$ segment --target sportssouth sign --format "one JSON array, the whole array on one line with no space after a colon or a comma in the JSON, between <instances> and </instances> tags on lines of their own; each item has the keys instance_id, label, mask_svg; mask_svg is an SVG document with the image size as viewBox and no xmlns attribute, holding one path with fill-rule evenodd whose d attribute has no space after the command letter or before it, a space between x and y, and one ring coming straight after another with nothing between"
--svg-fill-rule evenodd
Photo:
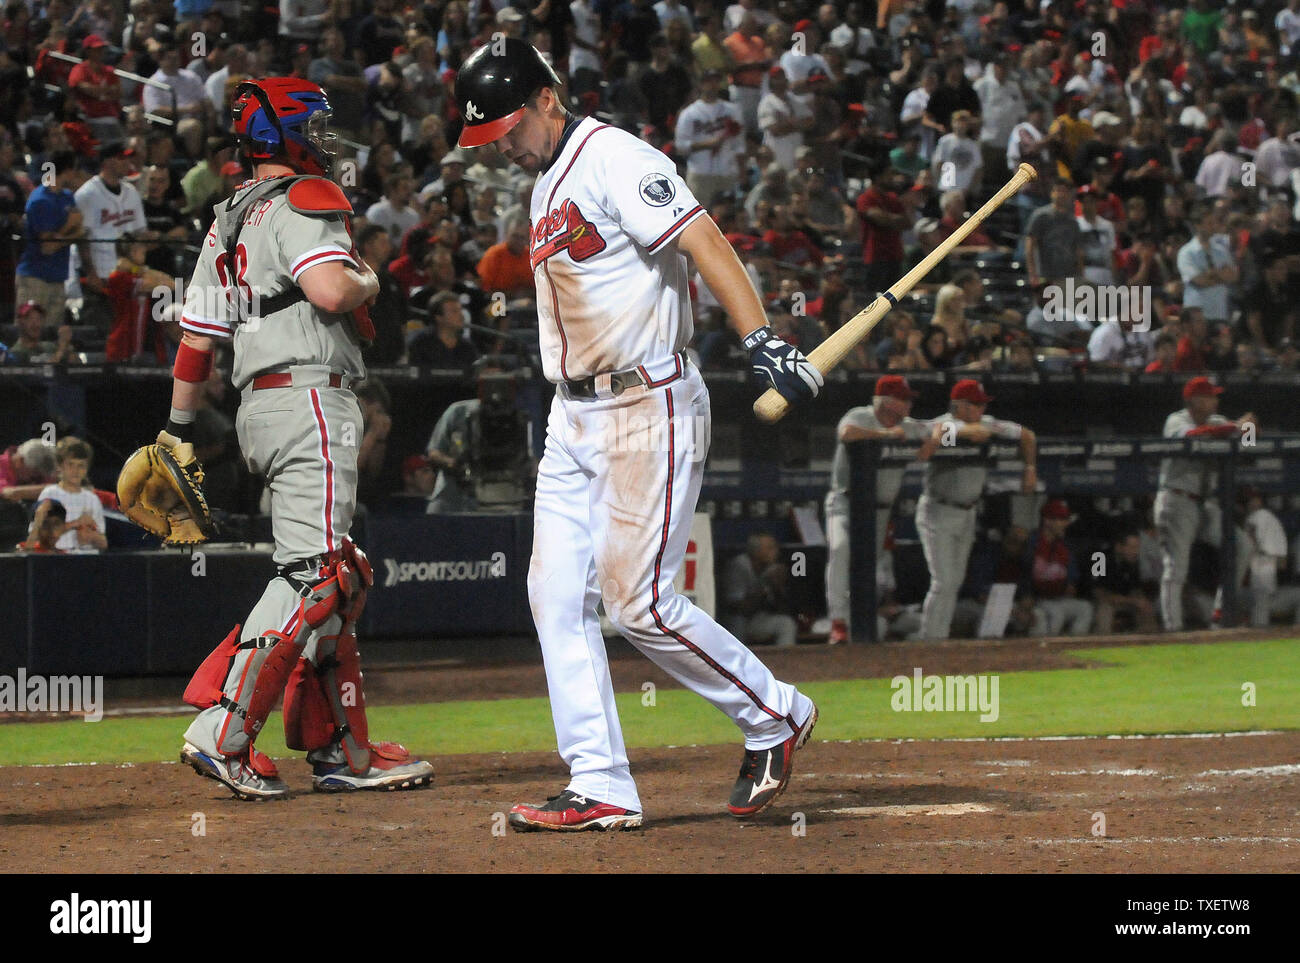
<instances>
[{"instance_id":1,"label":"sportssouth sign","mask_svg":"<svg viewBox=\"0 0 1300 963\"><path fill-rule=\"evenodd\" d=\"M470 581L504 578L506 574L506 556L504 552L496 552L489 559L458 561L433 561L399 562L391 558L383 559L386 572L384 586L388 587L413 581L421 582Z\"/></svg>"}]
</instances>

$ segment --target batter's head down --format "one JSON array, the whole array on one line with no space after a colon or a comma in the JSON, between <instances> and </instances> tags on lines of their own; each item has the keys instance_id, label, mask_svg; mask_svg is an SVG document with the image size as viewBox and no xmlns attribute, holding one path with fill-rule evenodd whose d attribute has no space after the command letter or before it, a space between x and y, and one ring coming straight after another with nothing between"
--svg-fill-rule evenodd
<instances>
[{"instance_id":1,"label":"batter's head down","mask_svg":"<svg viewBox=\"0 0 1300 963\"><path fill-rule=\"evenodd\" d=\"M541 89L561 85L558 76L537 50L525 41L507 37L495 40L478 49L461 66L455 82L455 99L466 123L458 142L460 147L478 147L494 142L510 132L522 120L528 100Z\"/></svg>"}]
</instances>

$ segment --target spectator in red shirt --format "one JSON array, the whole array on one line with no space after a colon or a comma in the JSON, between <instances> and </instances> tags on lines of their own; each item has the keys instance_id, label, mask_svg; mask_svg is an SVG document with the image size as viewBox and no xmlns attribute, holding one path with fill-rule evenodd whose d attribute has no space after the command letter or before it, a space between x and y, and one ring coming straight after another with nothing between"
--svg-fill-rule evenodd
<instances>
[{"instance_id":1,"label":"spectator in red shirt","mask_svg":"<svg viewBox=\"0 0 1300 963\"><path fill-rule=\"evenodd\" d=\"M865 282L870 291L885 291L900 277L903 258L902 232L912 226L913 214L900 195L907 186L907 175L897 168L889 167L857 198L856 209L862 221L862 252L866 270Z\"/></svg>"},{"instance_id":2,"label":"spectator in red shirt","mask_svg":"<svg viewBox=\"0 0 1300 963\"><path fill-rule=\"evenodd\" d=\"M773 226L764 233L762 240L771 247L773 255L777 260L801 266L811 263L820 266L825 256L808 235L794 226L791 221L789 206L782 204L773 206Z\"/></svg>"},{"instance_id":3,"label":"spectator in red shirt","mask_svg":"<svg viewBox=\"0 0 1300 963\"><path fill-rule=\"evenodd\" d=\"M1184 333L1177 346L1174 370L1180 372L1198 372L1207 370L1206 343L1209 334L1207 322L1200 308L1192 307L1183 309L1182 316Z\"/></svg>"},{"instance_id":4,"label":"spectator in red shirt","mask_svg":"<svg viewBox=\"0 0 1300 963\"><path fill-rule=\"evenodd\" d=\"M114 70L104 62L106 43L99 35L91 34L82 42L84 61L73 67L68 78L68 84L78 107L87 119L96 137L103 143L125 139L121 121L122 97L121 85Z\"/></svg>"},{"instance_id":5,"label":"spectator in red shirt","mask_svg":"<svg viewBox=\"0 0 1300 963\"><path fill-rule=\"evenodd\" d=\"M150 333L153 332L152 354L160 364L167 362L167 352L160 326L152 323L152 292L160 288L170 288L174 282L168 276L147 266L146 262L151 244L128 233L119 238L116 245L118 256L117 265L106 280L104 291L112 306L113 320L106 344L106 359L111 362L136 360L145 354Z\"/></svg>"},{"instance_id":6,"label":"spectator in red shirt","mask_svg":"<svg viewBox=\"0 0 1300 963\"><path fill-rule=\"evenodd\" d=\"M420 288L429 282L429 276L425 269L425 261L433 242L433 229L425 225L418 225L408 230L402 241L402 255L388 264L388 271L401 287L403 296L408 298L414 289Z\"/></svg>"},{"instance_id":7,"label":"spectator in red shirt","mask_svg":"<svg viewBox=\"0 0 1300 963\"><path fill-rule=\"evenodd\" d=\"M1167 332L1162 332L1155 340L1155 359L1146 366L1145 373L1169 373L1175 370L1177 346L1177 339Z\"/></svg>"},{"instance_id":8,"label":"spectator in red shirt","mask_svg":"<svg viewBox=\"0 0 1300 963\"><path fill-rule=\"evenodd\" d=\"M919 235L922 247L927 254L938 246L955 232L965 222L967 204L964 192L957 189L945 191L940 200L940 207L942 215L934 229ZM981 230L976 229L954 251L984 251L995 247L993 240Z\"/></svg>"}]
</instances>

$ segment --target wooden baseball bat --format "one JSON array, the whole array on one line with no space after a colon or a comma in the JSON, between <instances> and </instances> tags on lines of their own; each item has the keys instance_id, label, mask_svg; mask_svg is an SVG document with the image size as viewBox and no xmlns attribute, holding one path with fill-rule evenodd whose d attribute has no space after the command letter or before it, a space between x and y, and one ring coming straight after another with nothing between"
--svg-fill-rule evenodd
<instances>
[{"instance_id":1,"label":"wooden baseball bat","mask_svg":"<svg viewBox=\"0 0 1300 963\"><path fill-rule=\"evenodd\" d=\"M993 212L1037 176L1035 169L1027 163L1021 163L1012 178L973 215L900 280L832 334L808 355L810 362L824 375L832 371L853 348L867 336L892 307L918 283ZM753 409L757 417L766 424L776 423L787 412L790 402L774 389L767 389L754 404Z\"/></svg>"}]
</instances>

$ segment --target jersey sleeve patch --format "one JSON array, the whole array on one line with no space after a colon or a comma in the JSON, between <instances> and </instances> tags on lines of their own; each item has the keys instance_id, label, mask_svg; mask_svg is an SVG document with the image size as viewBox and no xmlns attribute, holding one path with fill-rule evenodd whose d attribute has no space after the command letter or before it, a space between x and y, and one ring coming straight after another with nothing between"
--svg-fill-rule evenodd
<instances>
[{"instance_id":1,"label":"jersey sleeve patch","mask_svg":"<svg viewBox=\"0 0 1300 963\"><path fill-rule=\"evenodd\" d=\"M309 177L295 182L287 191L287 200L290 207L296 212L309 216L326 216L336 214L352 214L353 209L340 187L330 180L320 177Z\"/></svg>"},{"instance_id":2,"label":"jersey sleeve patch","mask_svg":"<svg viewBox=\"0 0 1300 963\"><path fill-rule=\"evenodd\" d=\"M353 266L357 265L350 252L336 244L329 244L313 248L300 255L291 263L290 272L293 280L297 282L304 271L311 267L332 261L344 261Z\"/></svg>"}]
</instances>

